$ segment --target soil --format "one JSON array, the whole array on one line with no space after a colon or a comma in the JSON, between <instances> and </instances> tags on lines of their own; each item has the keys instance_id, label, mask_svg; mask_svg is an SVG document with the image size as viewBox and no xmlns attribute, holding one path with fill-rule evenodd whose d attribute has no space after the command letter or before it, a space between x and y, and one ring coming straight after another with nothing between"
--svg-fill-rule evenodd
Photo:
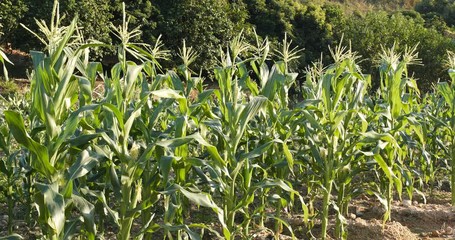
<instances>
[{"instance_id":1,"label":"soil","mask_svg":"<svg viewBox=\"0 0 455 240\"><path fill-rule=\"evenodd\" d=\"M418 201L403 200L402 202L395 202L392 211L392 221L387 223L383 229L382 221L383 209L378 202L372 199L359 201L355 201L352 206L355 210L349 221L348 232L349 239L393 239L397 240L418 239L455 239L455 208L450 205L450 193L446 192L438 192L436 195L430 196L426 205L422 200Z\"/></svg>"},{"instance_id":2,"label":"soil","mask_svg":"<svg viewBox=\"0 0 455 240\"><path fill-rule=\"evenodd\" d=\"M383 210L378 201L364 197L363 199L353 201L350 208L351 213L347 222L348 239L359 240L381 240L385 239L394 240L418 240L416 239L430 240L455 239L455 208L450 205L450 194L447 192L437 192L437 194L429 197L427 203L416 201L411 202L408 200L394 202L392 216L392 220L383 225L382 218ZM39 239L40 231L37 226L31 227L26 226L25 222L21 220L14 220L14 231L26 239ZM304 233L302 220L298 215L288 220L294 230L297 239L308 239ZM5 236L7 233L7 220L6 205L0 206L0 236ZM258 229L251 233L252 239L263 240L273 239L273 233L269 230L262 230ZM115 239L115 229L109 226L105 234L105 239ZM316 235L315 238L320 230L320 225L316 224L312 231ZM281 239L293 239L285 232L278 237ZM334 222L330 222L329 234L333 236L334 228Z\"/></svg>"},{"instance_id":3,"label":"soil","mask_svg":"<svg viewBox=\"0 0 455 240\"><path fill-rule=\"evenodd\" d=\"M8 73L9 77L17 79L26 79L27 77L27 72L31 71L32 66L32 62L31 58L29 54L16 49L6 48L4 47L6 55L8 58L13 64L14 65L8 64L7 65ZM1 75L3 75L3 71L1 69L0 71Z\"/></svg>"}]
</instances>

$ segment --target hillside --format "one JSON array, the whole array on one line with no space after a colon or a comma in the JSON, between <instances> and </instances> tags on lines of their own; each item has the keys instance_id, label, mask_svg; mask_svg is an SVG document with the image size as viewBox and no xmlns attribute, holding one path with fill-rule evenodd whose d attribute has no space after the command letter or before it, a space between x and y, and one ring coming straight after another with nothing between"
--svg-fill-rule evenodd
<instances>
[{"instance_id":1,"label":"hillside","mask_svg":"<svg viewBox=\"0 0 455 240\"><path fill-rule=\"evenodd\" d=\"M351 13L355 12L364 13L375 10L395 11L398 10L409 10L413 9L420 0L327 0L326 2L334 3L338 5L347 13Z\"/></svg>"}]
</instances>

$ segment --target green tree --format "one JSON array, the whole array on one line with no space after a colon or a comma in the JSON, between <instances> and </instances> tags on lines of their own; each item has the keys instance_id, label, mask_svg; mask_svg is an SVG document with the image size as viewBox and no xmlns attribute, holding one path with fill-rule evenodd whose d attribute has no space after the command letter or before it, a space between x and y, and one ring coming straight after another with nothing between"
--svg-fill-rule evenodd
<instances>
[{"instance_id":1,"label":"green tree","mask_svg":"<svg viewBox=\"0 0 455 240\"><path fill-rule=\"evenodd\" d=\"M415 9L419 12L424 15L426 19L434 18L434 14L435 15L439 16L444 19L447 24L452 27L455 26L455 0L422 0L421 2L416 5Z\"/></svg>"},{"instance_id":2,"label":"green tree","mask_svg":"<svg viewBox=\"0 0 455 240\"><path fill-rule=\"evenodd\" d=\"M154 36L162 34L163 40L169 48L173 51L174 59L177 59L178 50L182 45L182 41L185 40L187 46L191 46L200 54L195 63L194 69L204 68L208 69L214 66L217 62L217 57L219 54L219 47L225 44L234 34L235 24L230 17L231 8L228 0L158 0L154 2L160 14L155 17L157 24Z\"/></svg>"},{"instance_id":3,"label":"green tree","mask_svg":"<svg viewBox=\"0 0 455 240\"><path fill-rule=\"evenodd\" d=\"M110 12L110 0L85 0L81 1L77 0L62 0L61 3L61 11L67 15L67 22L77 16L78 18L78 26L82 28L83 36L87 39L94 39L110 43L110 38L109 34L110 30L109 25L111 20L113 16Z\"/></svg>"},{"instance_id":4,"label":"green tree","mask_svg":"<svg viewBox=\"0 0 455 240\"><path fill-rule=\"evenodd\" d=\"M382 46L389 48L395 44L397 45L398 51L402 51L406 46L413 46L418 44L417 50L422 61L423 65L411 66L410 71L415 77L419 79L418 83L420 88L424 90L428 90L432 83L436 82L438 78L446 78L444 70L444 62L446 51L455 49L455 44L452 40L445 37L433 28L425 28L423 22L415 18L407 17L400 13L390 15L386 12L372 12L363 17L359 16L349 19L344 30L345 39L350 42L353 49L359 53L365 60L361 65L369 72L376 72L376 61L379 55L382 51ZM377 87L378 83L377 78L372 84Z\"/></svg>"},{"instance_id":5,"label":"green tree","mask_svg":"<svg viewBox=\"0 0 455 240\"><path fill-rule=\"evenodd\" d=\"M341 30L345 20L344 14L338 6L330 4L323 5L313 4L309 4L307 7L305 12L301 12L296 18L293 24L294 28L293 35L298 45L305 48L305 64L309 64L312 62L316 61L320 58L322 53L325 58L329 58L328 46L333 46L337 44L336 39L337 41L336 35L341 35Z\"/></svg>"},{"instance_id":6,"label":"green tree","mask_svg":"<svg viewBox=\"0 0 455 240\"><path fill-rule=\"evenodd\" d=\"M11 42L11 39L15 39L16 32L19 26L20 21L28 10L27 6L24 2L24 0L2 0L0 3L0 31L4 34L2 40L0 40L0 44L7 42Z\"/></svg>"},{"instance_id":7,"label":"green tree","mask_svg":"<svg viewBox=\"0 0 455 240\"><path fill-rule=\"evenodd\" d=\"M245 2L250 17L248 21L255 26L258 34L262 36L268 36L272 39L282 38L286 32L291 34L293 27L293 23L298 14L305 11L305 6L298 1L292 0L250 0Z\"/></svg>"}]
</instances>

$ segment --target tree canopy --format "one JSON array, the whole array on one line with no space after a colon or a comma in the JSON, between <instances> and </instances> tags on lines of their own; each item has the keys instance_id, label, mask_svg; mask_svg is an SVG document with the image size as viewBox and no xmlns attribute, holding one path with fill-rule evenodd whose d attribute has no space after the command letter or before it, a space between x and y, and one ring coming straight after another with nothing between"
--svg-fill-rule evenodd
<instances>
[{"instance_id":1,"label":"tree canopy","mask_svg":"<svg viewBox=\"0 0 455 240\"><path fill-rule=\"evenodd\" d=\"M322 54L324 61L329 61L329 46L338 45L344 37L344 44L348 44L366 59L362 63L362 68L370 70L375 66L375 58L381 51L381 46L390 46L396 44L399 49L417 44L423 66L416 66L411 69L420 82L427 87L444 75L443 61L447 50L454 50L453 29L455 22L455 0L423 0L419 2L411 0L370 0L366 1L348 0L317 1L312 0L156 0L125 0L127 13L130 17L131 27L139 26L143 34L135 41L153 44L161 34L164 44L172 53L168 66L173 66L179 60L178 52L183 40L200 54L194 64L195 69L211 69L217 62L219 48L224 46L228 40L242 31L247 39L253 40L253 29L262 38L268 37L273 44L279 44L286 32L297 46L305 49L297 70L303 72L306 66L312 62L320 59ZM38 30L34 19L49 19L52 6L54 0L46 0L38 4L31 0L2 0L0 4L0 30L3 34L0 44L11 43L14 47L25 51L42 47L26 30L20 27L20 22L33 30ZM116 41L111 32L111 25L118 26L122 20L122 0L60 0L60 11L67 15L67 21L77 16L79 26L86 39L95 39L110 44ZM98 58L112 50L106 49L93 56ZM377 6L374 11L367 11L365 6ZM345 6L358 6L348 12ZM387 11L376 11L381 6Z\"/></svg>"}]
</instances>

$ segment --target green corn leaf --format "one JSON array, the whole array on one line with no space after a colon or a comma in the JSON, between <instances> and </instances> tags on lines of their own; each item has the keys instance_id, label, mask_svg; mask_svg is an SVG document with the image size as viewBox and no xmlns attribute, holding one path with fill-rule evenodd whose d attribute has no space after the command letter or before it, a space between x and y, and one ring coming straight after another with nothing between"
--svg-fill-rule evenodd
<instances>
[{"instance_id":1,"label":"green corn leaf","mask_svg":"<svg viewBox=\"0 0 455 240\"><path fill-rule=\"evenodd\" d=\"M32 57L33 67L34 69L38 69L38 68L43 60L44 62L45 54L43 52L37 51L32 51L34 50L30 51L31 59Z\"/></svg>"},{"instance_id":2,"label":"green corn leaf","mask_svg":"<svg viewBox=\"0 0 455 240\"><path fill-rule=\"evenodd\" d=\"M107 211L107 212L116 225L118 226L120 225L119 220L120 219L119 216L118 212L115 211L111 209L111 208L108 204L104 192L97 192L85 189L81 189L81 192L85 195L87 195L95 197L103 204L104 209L108 210Z\"/></svg>"},{"instance_id":3,"label":"green corn leaf","mask_svg":"<svg viewBox=\"0 0 455 240\"><path fill-rule=\"evenodd\" d=\"M3 236L5 237L0 237L0 240L20 240L24 239L23 237L17 234L11 234L13 235Z\"/></svg>"},{"instance_id":4,"label":"green corn leaf","mask_svg":"<svg viewBox=\"0 0 455 240\"><path fill-rule=\"evenodd\" d=\"M3 73L6 80L7 81L9 80L8 75L8 71L6 67L5 62L9 63L14 65L8 58L4 52L3 52L1 48L0 49L0 62L3 66L2 65L3 69Z\"/></svg>"},{"instance_id":5,"label":"green corn leaf","mask_svg":"<svg viewBox=\"0 0 455 240\"><path fill-rule=\"evenodd\" d=\"M61 116L66 110L70 106L67 106L67 99L71 99L73 96L77 96L76 94L78 83L78 79L73 74L76 68L80 53L76 53L72 52L69 48L65 48L68 59L66 63L62 67L62 69L56 69L57 73L58 81L57 78L52 86L57 85L57 89L52 92L48 92L50 96L51 96L56 107L55 112L55 116ZM52 69L46 69L45 71L50 74L55 70ZM44 65L47 66L55 66L53 65Z\"/></svg>"},{"instance_id":6,"label":"green corn leaf","mask_svg":"<svg viewBox=\"0 0 455 240\"><path fill-rule=\"evenodd\" d=\"M61 237L61 239L70 239L74 237L76 232L77 232L77 226L79 225L77 221L69 221L65 226L64 232L60 235L64 235L59 237Z\"/></svg>"},{"instance_id":7,"label":"green corn leaf","mask_svg":"<svg viewBox=\"0 0 455 240\"><path fill-rule=\"evenodd\" d=\"M10 64L14 65L8 58L4 52L0 50L0 62L4 64L6 62Z\"/></svg>"},{"instance_id":8,"label":"green corn leaf","mask_svg":"<svg viewBox=\"0 0 455 240\"><path fill-rule=\"evenodd\" d=\"M80 92L80 96L81 104L82 106L86 104L91 102L92 98L92 94L93 88L92 90L92 85L88 79L84 77L80 77L79 76L78 81Z\"/></svg>"},{"instance_id":9,"label":"green corn leaf","mask_svg":"<svg viewBox=\"0 0 455 240\"><path fill-rule=\"evenodd\" d=\"M69 180L74 180L85 175L90 172L90 171L98 162L98 161L95 157L91 156L90 152L86 150L84 150L78 158L76 162L68 169L67 176L66 178Z\"/></svg>"},{"instance_id":10,"label":"green corn leaf","mask_svg":"<svg viewBox=\"0 0 455 240\"><path fill-rule=\"evenodd\" d=\"M96 231L95 213L95 209L94 205L82 197L77 195L73 194L71 198L75 206L82 215L84 222L85 229L87 232L85 233L87 238L90 240L94 240L97 230Z\"/></svg>"},{"instance_id":11,"label":"green corn leaf","mask_svg":"<svg viewBox=\"0 0 455 240\"><path fill-rule=\"evenodd\" d=\"M398 171L395 172L393 176L393 181L395 185L399 199L401 200L402 191L403 187L402 178L402 174Z\"/></svg>"},{"instance_id":12,"label":"green corn leaf","mask_svg":"<svg viewBox=\"0 0 455 240\"><path fill-rule=\"evenodd\" d=\"M164 180L163 184L167 184L169 181L169 174L172 167L172 163L174 162L175 158L171 156L164 156L160 158L159 163L160 169L162 176L163 180Z\"/></svg>"},{"instance_id":13,"label":"green corn leaf","mask_svg":"<svg viewBox=\"0 0 455 240\"><path fill-rule=\"evenodd\" d=\"M322 90L322 100L324 104L324 106L327 112L332 112L333 107L332 109L331 90L331 84L333 80L333 74L327 74L323 76L322 85L321 84Z\"/></svg>"},{"instance_id":14,"label":"green corn leaf","mask_svg":"<svg viewBox=\"0 0 455 240\"><path fill-rule=\"evenodd\" d=\"M172 226L162 227L165 229L172 231L183 230L187 233L191 240L202 240L201 236L195 232L190 229L188 225L181 225L179 226Z\"/></svg>"},{"instance_id":15,"label":"green corn leaf","mask_svg":"<svg viewBox=\"0 0 455 240\"><path fill-rule=\"evenodd\" d=\"M167 140L157 142L156 145L166 148L175 148L186 144L193 140L193 138L190 134L190 136L182 137L183 138L178 138Z\"/></svg>"},{"instance_id":16,"label":"green corn leaf","mask_svg":"<svg viewBox=\"0 0 455 240\"><path fill-rule=\"evenodd\" d=\"M207 150L211 156L217 163L218 166L221 167L225 167L227 164L222 158L218 151L218 149L214 146L210 144L198 133L191 135L191 137L196 141L203 146L207 148Z\"/></svg>"},{"instance_id":17,"label":"green corn leaf","mask_svg":"<svg viewBox=\"0 0 455 240\"><path fill-rule=\"evenodd\" d=\"M197 193L191 192L179 186L176 186L182 194L195 204L199 206L202 206L214 209L218 211L222 211L215 203L208 194L204 193Z\"/></svg>"},{"instance_id":18,"label":"green corn leaf","mask_svg":"<svg viewBox=\"0 0 455 240\"><path fill-rule=\"evenodd\" d=\"M124 129L124 120L123 115L120 111L115 105L108 103L104 103L103 106L106 110L106 108L113 113L116 118L118 122L118 126L119 126L121 131L125 130Z\"/></svg>"},{"instance_id":19,"label":"green corn leaf","mask_svg":"<svg viewBox=\"0 0 455 240\"><path fill-rule=\"evenodd\" d=\"M455 92L447 82L441 82L443 83L438 83L438 90L444 98L446 102L452 111L454 111L455 107Z\"/></svg>"},{"instance_id":20,"label":"green corn leaf","mask_svg":"<svg viewBox=\"0 0 455 240\"><path fill-rule=\"evenodd\" d=\"M180 91L178 91L170 89L159 89L161 90L152 91L151 94L161 98L181 99L185 98L181 95L180 96Z\"/></svg>"},{"instance_id":21,"label":"green corn leaf","mask_svg":"<svg viewBox=\"0 0 455 240\"><path fill-rule=\"evenodd\" d=\"M83 146L90 143L92 140L97 138L101 136L98 132L97 134L86 134L72 138L67 139L64 144L68 144L70 147L79 148L79 150Z\"/></svg>"},{"instance_id":22,"label":"green corn leaf","mask_svg":"<svg viewBox=\"0 0 455 240\"><path fill-rule=\"evenodd\" d=\"M184 92L185 89L184 88L183 82L177 74L173 71L168 71L168 73L172 81L173 85L173 89L183 92Z\"/></svg>"},{"instance_id":23,"label":"green corn leaf","mask_svg":"<svg viewBox=\"0 0 455 240\"><path fill-rule=\"evenodd\" d=\"M49 155L46 147L33 140L28 134L25 129L24 121L22 117L17 112L11 111L4 111L5 118L12 133L17 142L21 144L25 147L30 151L35 154L36 158L32 158L31 166L36 170L41 173L49 179L51 179L55 172L54 167L50 163L49 159Z\"/></svg>"},{"instance_id":24,"label":"green corn leaf","mask_svg":"<svg viewBox=\"0 0 455 240\"><path fill-rule=\"evenodd\" d=\"M182 114L186 114L188 110L187 105L188 107L187 99L183 96L181 95L179 91L174 90L170 89L159 89L161 90L152 91L151 94L161 98L165 98L176 99L179 103L179 107Z\"/></svg>"},{"instance_id":25,"label":"green corn leaf","mask_svg":"<svg viewBox=\"0 0 455 240\"><path fill-rule=\"evenodd\" d=\"M200 103L206 102L212 95L214 92L214 90L212 89L208 89L210 90L205 90L201 93L198 96L197 102Z\"/></svg>"},{"instance_id":26,"label":"green corn leaf","mask_svg":"<svg viewBox=\"0 0 455 240\"><path fill-rule=\"evenodd\" d=\"M121 186L119 178L115 168L114 162L113 164L112 162L109 168L109 176L110 182L112 185L113 190L115 198L118 200L120 200L122 195L121 194Z\"/></svg>"},{"instance_id":27,"label":"green corn leaf","mask_svg":"<svg viewBox=\"0 0 455 240\"><path fill-rule=\"evenodd\" d=\"M52 56L50 56L52 60L51 65L52 66L54 66L57 62L61 56L62 53L64 49L68 44L69 40L74 36L74 31L76 30L77 22L77 18L74 18L71 22L69 26L67 26L65 30L65 34L61 40L60 40L56 50L53 52Z\"/></svg>"},{"instance_id":28,"label":"green corn leaf","mask_svg":"<svg viewBox=\"0 0 455 240\"><path fill-rule=\"evenodd\" d=\"M58 186L51 185L39 183L35 183L36 188L40 191L42 196L46 211L49 215L49 219L47 219L47 224L59 235L63 231L65 222L65 202L63 197L58 191ZM44 213L39 213L42 214Z\"/></svg>"},{"instance_id":29,"label":"green corn leaf","mask_svg":"<svg viewBox=\"0 0 455 240\"><path fill-rule=\"evenodd\" d=\"M142 109L141 107L137 107L137 109L133 111L127 120L124 126L123 133L124 143L123 143L125 147L127 144L128 139L130 136L130 132L134 122L141 114Z\"/></svg>"},{"instance_id":30,"label":"green corn leaf","mask_svg":"<svg viewBox=\"0 0 455 240\"><path fill-rule=\"evenodd\" d=\"M395 175L392 170L387 164L383 158L379 154L375 154L374 157L374 158L380 167L386 175L389 180L389 181L393 181L395 177Z\"/></svg>"},{"instance_id":31,"label":"green corn leaf","mask_svg":"<svg viewBox=\"0 0 455 240\"><path fill-rule=\"evenodd\" d=\"M92 87L96 86L95 85L96 80L98 72L99 73L103 73L103 71L102 64L99 62L89 62L86 69L85 70L85 76L89 81L90 82Z\"/></svg>"},{"instance_id":32,"label":"green corn leaf","mask_svg":"<svg viewBox=\"0 0 455 240\"><path fill-rule=\"evenodd\" d=\"M63 128L59 135L54 141L50 148L51 152L53 152L58 153L57 149L74 134L81 119L79 115L84 112L88 111L92 111L99 107L97 106L99 105L92 104L94 105L87 105L80 108L76 111L72 113L71 114L66 120L62 128Z\"/></svg>"},{"instance_id":33,"label":"green corn leaf","mask_svg":"<svg viewBox=\"0 0 455 240\"><path fill-rule=\"evenodd\" d=\"M346 90L349 91L351 90L349 86L347 86L348 80L350 80L351 75L350 74L346 74L346 75L336 82L336 87L334 88L335 94L332 101L333 105L333 109L337 109L338 105L340 104L340 100L342 99L343 94Z\"/></svg>"},{"instance_id":34,"label":"green corn leaf","mask_svg":"<svg viewBox=\"0 0 455 240\"><path fill-rule=\"evenodd\" d=\"M295 236L294 232L291 225L288 222L281 218L281 217L269 214L266 215L268 216L266 217L271 218L279 222L285 226L291 234L292 239L294 240L298 239Z\"/></svg>"},{"instance_id":35,"label":"green corn leaf","mask_svg":"<svg viewBox=\"0 0 455 240\"><path fill-rule=\"evenodd\" d=\"M249 152L241 154L239 158L239 162L240 161L244 159L252 159L260 156L266 152L274 143L278 142L278 140L272 140L260 146Z\"/></svg>"},{"instance_id":36,"label":"green corn leaf","mask_svg":"<svg viewBox=\"0 0 455 240\"><path fill-rule=\"evenodd\" d=\"M239 117L239 122L236 137L234 140L234 149L238 145L244 133L248 123L259 111L265 107L268 100L264 97L254 97L246 106L241 113Z\"/></svg>"},{"instance_id":37,"label":"green corn leaf","mask_svg":"<svg viewBox=\"0 0 455 240\"><path fill-rule=\"evenodd\" d=\"M291 152L290 151L288 146L284 141L283 143L283 152L286 158L286 160L288 164L288 168L290 171L293 176L294 174L294 159Z\"/></svg>"},{"instance_id":38,"label":"green corn leaf","mask_svg":"<svg viewBox=\"0 0 455 240\"><path fill-rule=\"evenodd\" d=\"M316 117L315 119L314 114L310 114L310 112L306 110L304 110L301 112L304 116L305 120L309 121L312 127L319 130L322 130L323 128L319 120L316 120Z\"/></svg>"},{"instance_id":39,"label":"green corn leaf","mask_svg":"<svg viewBox=\"0 0 455 240\"><path fill-rule=\"evenodd\" d=\"M363 134L364 137L362 141L365 142L375 142L380 140L385 141L393 145L396 149L400 148L399 144L398 143L394 137L388 133L378 133L373 131L369 131L369 132Z\"/></svg>"},{"instance_id":40,"label":"green corn leaf","mask_svg":"<svg viewBox=\"0 0 455 240\"><path fill-rule=\"evenodd\" d=\"M139 77L142 73L141 72L143 68L143 65L139 65L131 64L133 65L128 65L125 82L126 82L126 86L123 90L123 94L127 102L131 101L133 99L134 91L134 85L139 82L140 82Z\"/></svg>"}]
</instances>

